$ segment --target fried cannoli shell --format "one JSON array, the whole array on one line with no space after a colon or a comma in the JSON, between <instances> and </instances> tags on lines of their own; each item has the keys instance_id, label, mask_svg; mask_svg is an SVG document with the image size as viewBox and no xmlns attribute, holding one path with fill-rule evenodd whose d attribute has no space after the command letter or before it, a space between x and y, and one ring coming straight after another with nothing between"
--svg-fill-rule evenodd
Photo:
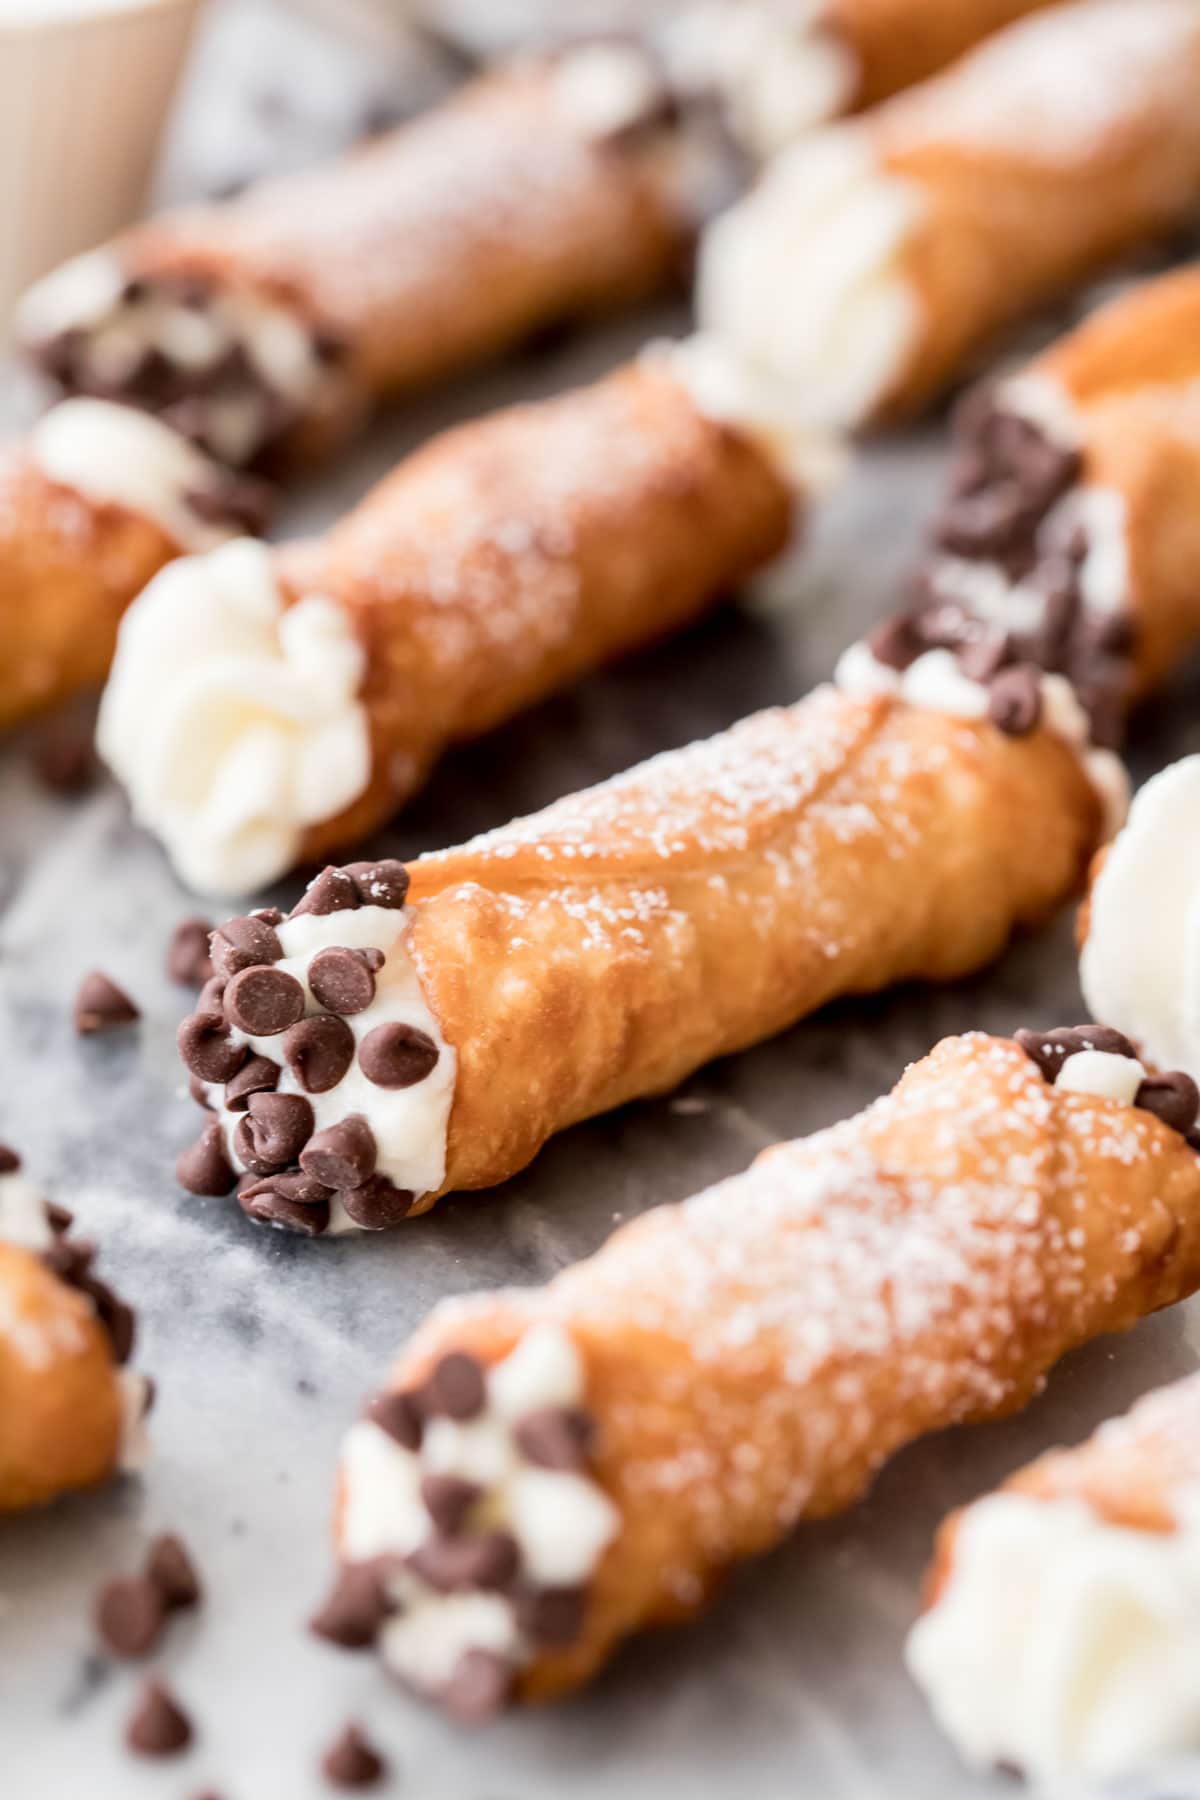
<instances>
[{"instance_id":1,"label":"fried cannoli shell","mask_svg":"<svg viewBox=\"0 0 1200 1800\"><path fill-rule=\"evenodd\" d=\"M1080 408L1152 387L1179 387L1200 380L1200 267L1190 266L1138 285L1097 311L1028 365L1028 376L1052 383Z\"/></svg>"},{"instance_id":2,"label":"fried cannoli shell","mask_svg":"<svg viewBox=\"0 0 1200 1800\"><path fill-rule=\"evenodd\" d=\"M1045 729L1015 740L991 726L824 688L791 709L762 714L710 744L700 744L455 851L429 856L411 866L412 950L426 998L459 1060L443 1190L492 1186L525 1166L554 1132L631 1099L668 1090L701 1064L771 1036L838 996L870 992L910 979L951 980L987 963L1016 929L1048 919L1077 889L1102 832L1099 802L1076 752Z\"/></svg>"},{"instance_id":3,"label":"fried cannoli shell","mask_svg":"<svg viewBox=\"0 0 1200 1800\"><path fill-rule=\"evenodd\" d=\"M18 444L0 451L0 722L0 730L103 680L111 662L119 620L134 597L163 566L177 555L180 547L153 521L122 506L97 501L48 479L26 448Z\"/></svg>"},{"instance_id":4,"label":"fried cannoli shell","mask_svg":"<svg viewBox=\"0 0 1200 1800\"><path fill-rule=\"evenodd\" d=\"M859 71L853 104L858 108L870 107L939 72L986 37L1048 4L1051 0L931 0L915 8L908 0L830 0L826 14L826 29L851 49Z\"/></svg>"},{"instance_id":5,"label":"fried cannoli shell","mask_svg":"<svg viewBox=\"0 0 1200 1800\"><path fill-rule=\"evenodd\" d=\"M1050 1367L1071 1348L1184 1297L1200 1283L1200 1165L1182 1137L1148 1113L1049 1087L1017 1045L975 1034L945 1042L908 1072L892 1095L842 1127L764 1153L748 1172L679 1207L654 1209L541 1291L492 1294L441 1306L399 1359L391 1390L414 1393L445 1354L463 1351L490 1367L539 1323L567 1332L586 1369L586 1407L596 1427L593 1475L619 1510L619 1530L590 1583L580 1634L568 1647L540 1649L516 1680L519 1699L553 1699L594 1675L620 1638L646 1625L675 1621L700 1607L730 1562L774 1546L799 1523L837 1513L859 1498L890 1454L932 1429L1011 1414L1037 1394Z\"/></svg>"},{"instance_id":6,"label":"fried cannoli shell","mask_svg":"<svg viewBox=\"0 0 1200 1800\"><path fill-rule=\"evenodd\" d=\"M394 813L450 744L480 735L591 669L668 636L695 619L783 548L791 531L794 497L773 462L743 434L702 414L674 378L648 358L590 387L463 426L440 437L407 461L326 539L279 552L278 569L286 598L328 594L348 611L368 654L363 698L370 721L372 774L368 788L348 810L310 830L301 851L304 861L353 842Z\"/></svg>"},{"instance_id":7,"label":"fried cannoli shell","mask_svg":"<svg viewBox=\"0 0 1200 1800\"><path fill-rule=\"evenodd\" d=\"M109 1339L88 1296L65 1285L37 1256L0 1241L0 1286L5 1322L0 1332L0 1513L43 1503L62 1493L94 1485L114 1472L120 1456L123 1413L121 1391Z\"/></svg>"},{"instance_id":8,"label":"fried cannoli shell","mask_svg":"<svg viewBox=\"0 0 1200 1800\"><path fill-rule=\"evenodd\" d=\"M892 384L875 409L873 422L893 422L917 411L941 390L970 357L1007 326L1072 287L1115 258L1182 223L1200 202L1200 112L1194 102L1200 79L1200 22L1186 6L1168 7L1172 41L1142 70L1130 70L1131 95L1118 127L1059 153L1035 139L1023 146L1010 126L1007 142L963 125L964 66L895 100L865 122L883 171L914 192L919 216L898 257L898 271L917 301L919 326ZM1088 32L1087 7L1079 7L1078 30ZM1029 52L1038 51L1036 20L1029 34ZM1069 21L1047 21L1061 34ZM1146 32L1165 28L1146 17ZM981 68L990 51L977 53Z\"/></svg>"}]
</instances>

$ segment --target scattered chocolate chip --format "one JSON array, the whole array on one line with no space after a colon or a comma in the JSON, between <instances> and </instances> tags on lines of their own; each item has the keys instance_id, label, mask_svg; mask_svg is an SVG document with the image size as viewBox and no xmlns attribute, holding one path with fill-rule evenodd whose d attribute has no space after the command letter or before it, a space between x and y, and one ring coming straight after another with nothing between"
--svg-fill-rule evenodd
<instances>
[{"instance_id":1,"label":"scattered chocolate chip","mask_svg":"<svg viewBox=\"0 0 1200 1800\"><path fill-rule=\"evenodd\" d=\"M483 1368L476 1358L464 1352L455 1351L444 1355L436 1364L421 1393L421 1405L427 1416L444 1415L460 1422L465 1422L479 1415L485 1408L486 1390Z\"/></svg>"},{"instance_id":2,"label":"scattered chocolate chip","mask_svg":"<svg viewBox=\"0 0 1200 1800\"><path fill-rule=\"evenodd\" d=\"M146 1566L146 1577L157 1589L167 1609L173 1611L190 1609L199 1603L202 1590L196 1570L188 1551L177 1534L162 1534L151 1545Z\"/></svg>"},{"instance_id":3,"label":"scattered chocolate chip","mask_svg":"<svg viewBox=\"0 0 1200 1800\"><path fill-rule=\"evenodd\" d=\"M321 1767L326 1778L332 1785L344 1788L364 1788L377 1784L387 1772L387 1766L359 1726L351 1722L347 1726L322 1758Z\"/></svg>"},{"instance_id":4,"label":"scattered chocolate chip","mask_svg":"<svg viewBox=\"0 0 1200 1800\"><path fill-rule=\"evenodd\" d=\"M212 937L211 955L215 971L229 978L248 968L276 962L282 958L283 950L273 925L264 917L251 914L230 919L216 929Z\"/></svg>"},{"instance_id":5,"label":"scattered chocolate chip","mask_svg":"<svg viewBox=\"0 0 1200 1800\"><path fill-rule=\"evenodd\" d=\"M6 1144L0 1144L0 1175L5 1175L13 1173L19 1170L21 1166L21 1157Z\"/></svg>"},{"instance_id":6,"label":"scattered chocolate chip","mask_svg":"<svg viewBox=\"0 0 1200 1800\"><path fill-rule=\"evenodd\" d=\"M282 1046L285 1059L300 1085L307 1093L324 1093L336 1087L344 1077L353 1062L355 1042L351 1029L342 1019L330 1014L309 1016L293 1025L284 1036Z\"/></svg>"},{"instance_id":7,"label":"scattered chocolate chip","mask_svg":"<svg viewBox=\"0 0 1200 1800\"><path fill-rule=\"evenodd\" d=\"M249 1095L247 1111L236 1128L234 1146L239 1160L256 1175L265 1176L272 1175L293 1165L313 1132L314 1117L311 1105L303 1096L262 1092Z\"/></svg>"},{"instance_id":8,"label":"scattered chocolate chip","mask_svg":"<svg viewBox=\"0 0 1200 1800\"><path fill-rule=\"evenodd\" d=\"M91 1035L135 1022L141 1017L139 1007L102 971L93 971L84 976L77 992L74 1010L74 1023L76 1032L81 1035Z\"/></svg>"},{"instance_id":9,"label":"scattered chocolate chip","mask_svg":"<svg viewBox=\"0 0 1200 1800\"><path fill-rule=\"evenodd\" d=\"M285 1174L270 1176L238 1188L238 1200L243 1212L255 1222L309 1236L321 1235L329 1226L330 1212L327 1197L317 1202L296 1200L291 1190L292 1177Z\"/></svg>"},{"instance_id":10,"label":"scattered chocolate chip","mask_svg":"<svg viewBox=\"0 0 1200 1800\"><path fill-rule=\"evenodd\" d=\"M316 1635L342 1648L357 1649L369 1647L374 1641L382 1624L394 1609L386 1591L386 1575L390 1559L377 1558L343 1567L333 1588L321 1608L310 1622L310 1630Z\"/></svg>"},{"instance_id":11,"label":"scattered chocolate chip","mask_svg":"<svg viewBox=\"0 0 1200 1800\"><path fill-rule=\"evenodd\" d=\"M356 1015L368 1008L376 995L375 971L382 963L381 953L338 947L333 947L322 951L312 959L308 971L308 982L314 996L320 1005L333 1013L344 1016Z\"/></svg>"},{"instance_id":12,"label":"scattered chocolate chip","mask_svg":"<svg viewBox=\"0 0 1200 1800\"><path fill-rule=\"evenodd\" d=\"M51 791L65 795L74 795L85 791L96 777L97 765L91 732L81 726L59 724L46 731L38 743L35 753L35 766L40 780Z\"/></svg>"},{"instance_id":13,"label":"scattered chocolate chip","mask_svg":"<svg viewBox=\"0 0 1200 1800\"><path fill-rule=\"evenodd\" d=\"M1041 693L1039 672L1027 664L1018 664L1000 671L992 680L989 689L989 720L1006 735L1018 737L1027 735L1035 729L1041 716Z\"/></svg>"},{"instance_id":14,"label":"scattered chocolate chip","mask_svg":"<svg viewBox=\"0 0 1200 1800\"><path fill-rule=\"evenodd\" d=\"M342 1189L339 1194L339 1199L347 1215L363 1230L378 1231L392 1228L408 1216L412 1209L415 1199L414 1191L398 1188L387 1175L375 1174L359 1185Z\"/></svg>"},{"instance_id":15,"label":"scattered chocolate chip","mask_svg":"<svg viewBox=\"0 0 1200 1800\"><path fill-rule=\"evenodd\" d=\"M212 978L214 971L209 951L209 945L212 927L206 919L196 916L183 919L175 928L167 951L166 970L169 979L182 985L199 989Z\"/></svg>"},{"instance_id":16,"label":"scattered chocolate chip","mask_svg":"<svg viewBox=\"0 0 1200 1800\"><path fill-rule=\"evenodd\" d=\"M428 1034L414 1026L397 1022L390 1022L376 1027L366 1035L359 1047L358 1055L360 1067L371 1082L386 1088L405 1088L419 1083L429 1075L439 1060L439 1048Z\"/></svg>"},{"instance_id":17,"label":"scattered chocolate chip","mask_svg":"<svg viewBox=\"0 0 1200 1800\"><path fill-rule=\"evenodd\" d=\"M460 1531L471 1508L484 1491L477 1484L452 1474L430 1473L422 1479L420 1490L422 1501L438 1532L451 1537Z\"/></svg>"},{"instance_id":18,"label":"scattered chocolate chip","mask_svg":"<svg viewBox=\"0 0 1200 1800\"><path fill-rule=\"evenodd\" d=\"M126 1742L131 1750L148 1757L165 1757L181 1753L192 1742L193 1730L189 1719L166 1686L158 1680L150 1679L144 1683L126 1730Z\"/></svg>"},{"instance_id":19,"label":"scattered chocolate chip","mask_svg":"<svg viewBox=\"0 0 1200 1800\"><path fill-rule=\"evenodd\" d=\"M342 910L357 910L361 904L358 890L351 876L343 870L328 865L309 885L303 897L292 910L292 917L310 913L323 916Z\"/></svg>"},{"instance_id":20,"label":"scattered chocolate chip","mask_svg":"<svg viewBox=\"0 0 1200 1800\"><path fill-rule=\"evenodd\" d=\"M312 1136L299 1157L301 1168L325 1187L331 1189L356 1189L373 1174L377 1153L376 1141L366 1118L360 1114L353 1114Z\"/></svg>"},{"instance_id":21,"label":"scattered chocolate chip","mask_svg":"<svg viewBox=\"0 0 1200 1800\"><path fill-rule=\"evenodd\" d=\"M1194 1080L1181 1070L1143 1079L1135 1096L1134 1105L1148 1111L1177 1132L1186 1133L1196 1125L1200 1102L1200 1090Z\"/></svg>"},{"instance_id":22,"label":"scattered chocolate chip","mask_svg":"<svg viewBox=\"0 0 1200 1800\"><path fill-rule=\"evenodd\" d=\"M566 1407L547 1407L528 1414L517 1423L514 1430L514 1441L524 1456L538 1466L553 1470L580 1471L586 1468L595 1428L590 1415L581 1409Z\"/></svg>"},{"instance_id":23,"label":"scattered chocolate chip","mask_svg":"<svg viewBox=\"0 0 1200 1800\"><path fill-rule=\"evenodd\" d=\"M226 1110L241 1112L246 1110L249 1098L253 1093L272 1092L276 1089L281 1072L279 1065L263 1055L252 1055L225 1086L223 1098Z\"/></svg>"},{"instance_id":24,"label":"scattered chocolate chip","mask_svg":"<svg viewBox=\"0 0 1200 1800\"><path fill-rule=\"evenodd\" d=\"M411 1393L401 1391L381 1393L368 1404L365 1416L383 1430L405 1449L414 1452L420 1448L423 1432L423 1422L421 1410L416 1399Z\"/></svg>"},{"instance_id":25,"label":"scattered chocolate chip","mask_svg":"<svg viewBox=\"0 0 1200 1800\"><path fill-rule=\"evenodd\" d=\"M575 1641L581 1634L586 1607L586 1591L580 1588L541 1588L518 1593L516 1604L517 1623L523 1633L540 1645L562 1647Z\"/></svg>"},{"instance_id":26,"label":"scattered chocolate chip","mask_svg":"<svg viewBox=\"0 0 1200 1800\"><path fill-rule=\"evenodd\" d=\"M197 1196L220 1197L228 1194L235 1186L236 1176L228 1157L223 1130L219 1122L214 1120L205 1127L197 1141L178 1155L175 1166L176 1180L185 1190Z\"/></svg>"},{"instance_id":27,"label":"scattered chocolate chip","mask_svg":"<svg viewBox=\"0 0 1200 1800\"><path fill-rule=\"evenodd\" d=\"M499 1529L460 1536L433 1535L407 1558L408 1566L439 1593L471 1590L504 1592L515 1580L520 1564L520 1554L515 1539L507 1532Z\"/></svg>"},{"instance_id":28,"label":"scattered chocolate chip","mask_svg":"<svg viewBox=\"0 0 1200 1800\"><path fill-rule=\"evenodd\" d=\"M225 1016L237 1028L249 1036L278 1036L304 1016L305 996L301 982L285 971L268 966L254 966L240 971L230 979L223 998Z\"/></svg>"},{"instance_id":29,"label":"scattered chocolate chip","mask_svg":"<svg viewBox=\"0 0 1200 1800\"><path fill-rule=\"evenodd\" d=\"M152 1581L143 1576L110 1581L99 1591L95 1608L95 1622L100 1637L111 1654L123 1659L134 1659L148 1654L159 1642L165 1625L166 1607L163 1595Z\"/></svg>"},{"instance_id":30,"label":"scattered chocolate chip","mask_svg":"<svg viewBox=\"0 0 1200 1800\"><path fill-rule=\"evenodd\" d=\"M1022 1029L1014 1033L1014 1040L1038 1067L1045 1079L1053 1085L1065 1061L1071 1056L1086 1049L1136 1059L1136 1050L1131 1041L1120 1032L1108 1027L1086 1025L1072 1028L1057 1028L1044 1032Z\"/></svg>"},{"instance_id":31,"label":"scattered chocolate chip","mask_svg":"<svg viewBox=\"0 0 1200 1800\"><path fill-rule=\"evenodd\" d=\"M206 1010L196 1012L183 1019L177 1033L177 1045L182 1061L191 1074L206 1082L226 1082L234 1076L247 1058L247 1050L233 1041L223 1013Z\"/></svg>"},{"instance_id":32,"label":"scattered chocolate chip","mask_svg":"<svg viewBox=\"0 0 1200 1800\"><path fill-rule=\"evenodd\" d=\"M346 865L345 872L353 882L362 904L393 910L403 909L410 886L410 878L406 865L395 859L384 859L378 862L360 861Z\"/></svg>"},{"instance_id":33,"label":"scattered chocolate chip","mask_svg":"<svg viewBox=\"0 0 1200 1800\"><path fill-rule=\"evenodd\" d=\"M500 1655L481 1649L471 1649L460 1658L449 1681L438 1696L442 1709L455 1721L465 1724L483 1723L497 1715L510 1700L515 1672Z\"/></svg>"}]
</instances>

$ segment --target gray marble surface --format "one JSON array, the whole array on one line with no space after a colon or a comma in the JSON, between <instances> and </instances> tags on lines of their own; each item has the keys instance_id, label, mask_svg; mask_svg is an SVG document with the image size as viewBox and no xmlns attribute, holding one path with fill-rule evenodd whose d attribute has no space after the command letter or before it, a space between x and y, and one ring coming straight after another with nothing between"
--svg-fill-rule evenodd
<instances>
[{"instance_id":1,"label":"gray marble surface","mask_svg":"<svg viewBox=\"0 0 1200 1800\"><path fill-rule=\"evenodd\" d=\"M598 1245L619 1221L741 1168L763 1144L824 1125L869 1101L944 1032L1080 1017L1069 920L971 983L838 1007L773 1043L697 1074L678 1098L637 1106L566 1134L503 1191L455 1201L391 1237L311 1244L250 1228L227 1204L186 1199L171 1182L172 1157L195 1129L171 1047L188 996L166 984L162 954L174 921L194 907L108 784L75 802L49 798L34 781L26 737L0 751L0 1129L104 1247L104 1267L142 1307L139 1362L160 1380L155 1456L144 1476L0 1529L0 1795L5 1800L183 1800L211 1786L227 1800L316 1800L316 1754L349 1714L362 1718L396 1764L392 1791L422 1800L526 1800L657 1795L706 1800L743 1792L757 1800L971 1800L1014 1794L1010 1782L968 1779L933 1729L899 1659L938 1519L1051 1443L1074 1440L1147 1388L1200 1363L1200 1303L1073 1357L1023 1418L922 1444L896 1460L867 1503L738 1575L704 1624L632 1645L590 1693L557 1711L512 1718L476 1736L456 1734L387 1685L371 1664L320 1647L300 1629L326 1578L331 1468L340 1433L397 1344L440 1296L487 1284L535 1282ZM827 673L839 648L890 603L940 475L937 428L873 448L816 530L806 558L763 595L662 651L587 683L446 765L405 819L372 848L403 856L456 839L806 688ZM136 1678L95 1655L88 1605L99 1578L135 1564L150 1533L182 1530L203 1566L205 1610L172 1631L161 1666L196 1718L199 1742L186 1761L155 1767L133 1763L119 1745ZM557 387L617 360L656 323L645 319L518 363L410 410L290 509L286 531L319 526L410 445L451 419ZM244 55L249 27L290 43L289 29L257 7L227 6L202 65L200 124L221 151L208 106L230 106L229 74L247 83L262 62ZM145 1010L139 1030L82 1043L71 1034L70 1003L80 973L96 964L127 985ZM1134 753L1140 774L1200 744L1200 680L1194 672L1139 722ZM378 72L318 55L308 59L334 96Z\"/></svg>"}]
</instances>

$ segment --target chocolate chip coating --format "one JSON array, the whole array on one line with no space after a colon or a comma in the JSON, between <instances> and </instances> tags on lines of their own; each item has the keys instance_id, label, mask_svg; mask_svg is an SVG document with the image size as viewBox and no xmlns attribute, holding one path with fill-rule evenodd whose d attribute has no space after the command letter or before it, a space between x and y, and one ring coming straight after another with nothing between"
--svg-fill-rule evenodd
<instances>
[{"instance_id":1,"label":"chocolate chip coating","mask_svg":"<svg viewBox=\"0 0 1200 1800\"><path fill-rule=\"evenodd\" d=\"M1140 1085L1134 1100L1135 1106L1151 1113L1177 1132L1186 1133L1195 1126L1200 1105L1200 1090L1194 1080L1181 1070L1159 1076L1147 1077Z\"/></svg>"},{"instance_id":2,"label":"chocolate chip coating","mask_svg":"<svg viewBox=\"0 0 1200 1800\"><path fill-rule=\"evenodd\" d=\"M214 971L227 977L231 977L250 967L278 962L283 956L282 946L272 923L266 918L251 914L230 919L218 927L212 936L211 955Z\"/></svg>"},{"instance_id":3,"label":"chocolate chip coating","mask_svg":"<svg viewBox=\"0 0 1200 1800\"><path fill-rule=\"evenodd\" d=\"M386 1593L387 1559L373 1559L344 1567L327 1599L309 1624L313 1634L343 1648L356 1649L369 1647L392 1609Z\"/></svg>"},{"instance_id":4,"label":"chocolate chip coating","mask_svg":"<svg viewBox=\"0 0 1200 1800\"><path fill-rule=\"evenodd\" d=\"M510 1533L499 1530L490 1530L463 1536L433 1535L406 1559L412 1569L439 1592L472 1591L504 1592L515 1580L520 1564L519 1548Z\"/></svg>"},{"instance_id":5,"label":"chocolate chip coating","mask_svg":"<svg viewBox=\"0 0 1200 1800\"><path fill-rule=\"evenodd\" d=\"M308 914L324 916L343 910L356 910L361 904L357 887L348 872L328 865L310 884L305 893L292 911L292 917Z\"/></svg>"},{"instance_id":6,"label":"chocolate chip coating","mask_svg":"<svg viewBox=\"0 0 1200 1800\"><path fill-rule=\"evenodd\" d=\"M586 1593L582 1588L561 1587L534 1589L518 1594L516 1606L517 1622L523 1633L540 1645L562 1647L572 1643L581 1635L586 1607Z\"/></svg>"},{"instance_id":7,"label":"chocolate chip coating","mask_svg":"<svg viewBox=\"0 0 1200 1800\"><path fill-rule=\"evenodd\" d=\"M449 1680L438 1696L443 1711L452 1719L463 1724L481 1724L493 1718L503 1710L511 1695L515 1678L512 1666L496 1652L473 1648L460 1657Z\"/></svg>"},{"instance_id":8,"label":"chocolate chip coating","mask_svg":"<svg viewBox=\"0 0 1200 1800\"><path fill-rule=\"evenodd\" d=\"M280 1172L295 1162L313 1132L313 1114L311 1105L303 1096L272 1093L260 1093L250 1096L247 1113L238 1124L234 1142L238 1158L254 1173L265 1177Z\"/></svg>"},{"instance_id":9,"label":"chocolate chip coating","mask_svg":"<svg viewBox=\"0 0 1200 1800\"><path fill-rule=\"evenodd\" d=\"M1046 1080L1054 1084L1067 1058L1084 1051L1091 1050L1136 1060L1137 1052L1130 1039L1113 1028L1091 1025L1055 1028L1044 1032L1022 1029L1014 1033L1014 1040L1036 1065Z\"/></svg>"},{"instance_id":10,"label":"chocolate chip coating","mask_svg":"<svg viewBox=\"0 0 1200 1800\"><path fill-rule=\"evenodd\" d=\"M376 1173L358 1186L342 1189L338 1197L347 1215L362 1229L372 1231L388 1229L400 1223L410 1213L415 1197L412 1191L399 1188L386 1176Z\"/></svg>"},{"instance_id":11,"label":"chocolate chip coating","mask_svg":"<svg viewBox=\"0 0 1200 1800\"><path fill-rule=\"evenodd\" d=\"M1037 670L1024 663L1000 670L990 682L988 718L1006 735L1017 737L1029 735L1039 723L1042 708L1040 682Z\"/></svg>"},{"instance_id":12,"label":"chocolate chip coating","mask_svg":"<svg viewBox=\"0 0 1200 1800\"><path fill-rule=\"evenodd\" d=\"M226 1082L236 1074L248 1055L245 1047L234 1043L222 1012L198 1011L184 1019L177 1032L177 1045L182 1061L191 1074L206 1082Z\"/></svg>"},{"instance_id":13,"label":"chocolate chip coating","mask_svg":"<svg viewBox=\"0 0 1200 1800\"><path fill-rule=\"evenodd\" d=\"M282 1069L270 1059L261 1055L252 1055L225 1086L223 1100L227 1110L238 1112L245 1111L252 1093L275 1091Z\"/></svg>"},{"instance_id":14,"label":"chocolate chip coating","mask_svg":"<svg viewBox=\"0 0 1200 1800\"><path fill-rule=\"evenodd\" d=\"M565 1407L548 1407L531 1412L518 1422L514 1430L514 1441L524 1456L538 1466L557 1471L579 1472L586 1468L593 1435L593 1425L590 1416L580 1409Z\"/></svg>"},{"instance_id":15,"label":"chocolate chip coating","mask_svg":"<svg viewBox=\"0 0 1200 1800\"><path fill-rule=\"evenodd\" d=\"M231 1023L249 1036L278 1036L303 1017L306 1003L303 987L297 979L285 971L268 966L254 966L240 971L230 979L223 996L224 1013Z\"/></svg>"},{"instance_id":16,"label":"chocolate chip coating","mask_svg":"<svg viewBox=\"0 0 1200 1800\"><path fill-rule=\"evenodd\" d=\"M332 947L317 953L308 967L308 982L318 1003L329 1011L342 1016L351 1016L363 1012L374 1000L376 990L375 969L383 962L379 952L370 953L342 947Z\"/></svg>"},{"instance_id":17,"label":"chocolate chip coating","mask_svg":"<svg viewBox=\"0 0 1200 1800\"><path fill-rule=\"evenodd\" d=\"M313 1202L296 1200L293 1196L292 1178L285 1174L272 1176L239 1188L238 1199L243 1212L254 1221L308 1236L319 1236L328 1228L330 1213L327 1198Z\"/></svg>"},{"instance_id":18,"label":"chocolate chip coating","mask_svg":"<svg viewBox=\"0 0 1200 1800\"><path fill-rule=\"evenodd\" d=\"M376 862L358 861L346 865L345 872L352 880L362 903L392 910L402 909L405 904L410 885L410 877L404 864L396 859L384 859Z\"/></svg>"},{"instance_id":19,"label":"chocolate chip coating","mask_svg":"<svg viewBox=\"0 0 1200 1800\"><path fill-rule=\"evenodd\" d=\"M330 1014L309 1016L294 1025L283 1036L282 1047L286 1062L305 1091L309 1093L324 1093L337 1086L353 1063L355 1041L351 1029L342 1019Z\"/></svg>"},{"instance_id":20,"label":"chocolate chip coating","mask_svg":"<svg viewBox=\"0 0 1200 1800\"><path fill-rule=\"evenodd\" d=\"M300 1155L300 1167L329 1189L349 1189L358 1187L372 1176L375 1168L377 1150L375 1138L365 1117L356 1113L312 1136Z\"/></svg>"},{"instance_id":21,"label":"chocolate chip coating","mask_svg":"<svg viewBox=\"0 0 1200 1800\"><path fill-rule=\"evenodd\" d=\"M462 1351L452 1351L442 1357L435 1365L421 1395L421 1403L424 1411L431 1417L441 1413L461 1423L478 1416L483 1411L486 1399L486 1389L483 1368L476 1358Z\"/></svg>"},{"instance_id":22,"label":"chocolate chip coating","mask_svg":"<svg viewBox=\"0 0 1200 1800\"><path fill-rule=\"evenodd\" d=\"M366 1035L358 1049L359 1064L367 1078L378 1086L394 1089L415 1085L428 1077L438 1062L440 1053L437 1045L427 1033L414 1026L397 1022L390 1022L376 1027Z\"/></svg>"},{"instance_id":23,"label":"chocolate chip coating","mask_svg":"<svg viewBox=\"0 0 1200 1800\"><path fill-rule=\"evenodd\" d=\"M375 1397L367 1407L365 1416L407 1450L415 1452L420 1446L423 1434L423 1420L421 1408L414 1394L403 1392L385 1392Z\"/></svg>"}]
</instances>

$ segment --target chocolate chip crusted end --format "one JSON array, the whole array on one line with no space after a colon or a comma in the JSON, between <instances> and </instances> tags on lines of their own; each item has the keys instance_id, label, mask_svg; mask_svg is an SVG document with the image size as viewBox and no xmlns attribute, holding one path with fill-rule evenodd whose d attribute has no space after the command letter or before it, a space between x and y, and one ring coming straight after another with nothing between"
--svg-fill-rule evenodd
<instances>
[{"instance_id":1,"label":"chocolate chip crusted end","mask_svg":"<svg viewBox=\"0 0 1200 1800\"><path fill-rule=\"evenodd\" d=\"M1014 1039L1050 1085L1056 1084L1067 1062L1075 1055L1091 1052L1140 1062L1137 1047L1126 1035L1111 1027L1090 1024L1039 1031L1023 1028L1014 1033ZM1196 1129L1200 1110L1200 1087L1184 1070L1147 1075L1138 1084L1132 1103L1138 1109L1149 1112L1184 1137L1191 1147L1200 1149L1200 1130Z\"/></svg>"}]
</instances>

